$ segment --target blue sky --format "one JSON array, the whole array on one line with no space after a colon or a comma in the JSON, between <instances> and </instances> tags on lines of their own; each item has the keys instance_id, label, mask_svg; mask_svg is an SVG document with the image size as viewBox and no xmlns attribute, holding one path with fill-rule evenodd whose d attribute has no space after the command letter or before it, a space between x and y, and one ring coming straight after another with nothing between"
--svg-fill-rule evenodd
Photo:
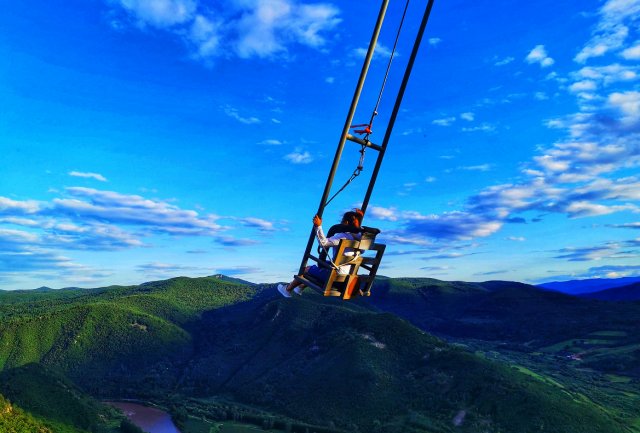
<instances>
[{"instance_id":1,"label":"blue sky","mask_svg":"<svg viewBox=\"0 0 640 433\"><path fill-rule=\"evenodd\" d=\"M0 289L128 284L182 275L201 276L222 273L258 282L288 281L298 267L338 141L379 6L378 2L325 2L288 0L87 0L4 2L0 28ZM521 2L510 0L475 3L437 0L364 223L381 228L388 248L380 274L474 281L497 279L537 282L567 279L640 275L640 179L639 0ZM371 114L404 3L392 2L355 121L366 122ZM412 2L371 140L379 143L425 2ZM325 210L325 221L337 222L341 213L362 201L375 156L367 153L364 173ZM359 147L347 144L335 185L344 182L357 163Z\"/></svg>"}]
</instances>

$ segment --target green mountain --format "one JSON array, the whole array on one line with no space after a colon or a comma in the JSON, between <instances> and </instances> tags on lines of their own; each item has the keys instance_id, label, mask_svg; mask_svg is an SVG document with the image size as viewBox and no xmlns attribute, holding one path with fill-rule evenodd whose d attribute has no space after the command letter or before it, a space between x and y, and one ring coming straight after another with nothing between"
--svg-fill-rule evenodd
<instances>
[{"instance_id":1,"label":"green mountain","mask_svg":"<svg viewBox=\"0 0 640 433\"><path fill-rule=\"evenodd\" d=\"M605 327L634 334L640 315L639 310L632 304L614 304L579 298L555 292L540 290L534 286L512 282L491 281L481 283L447 282L430 279L413 279L402 278L376 281L375 296L370 297L370 303L377 308L394 313L409 320L422 329L446 336L526 344L531 347L539 347L568 338L600 331Z\"/></svg>"},{"instance_id":2,"label":"green mountain","mask_svg":"<svg viewBox=\"0 0 640 433\"><path fill-rule=\"evenodd\" d=\"M637 331L637 325L640 321L640 310L635 303L617 303L574 297L556 292L546 291L521 283L493 281L481 283L447 282L430 279L401 279L385 279L376 283L375 291L369 302L381 310L391 312L410 321L421 329L446 338L480 340L525 353L542 352L557 356L563 365L569 361L577 367L588 367L607 373L630 375L640 378L640 335Z\"/></svg>"},{"instance_id":3,"label":"green mountain","mask_svg":"<svg viewBox=\"0 0 640 433\"><path fill-rule=\"evenodd\" d=\"M177 413L197 415L199 419L214 419L254 411L257 421L286 430L294 422L303 422L319 431L442 432L632 432L634 419L640 415L632 404L612 407L589 388L572 387L516 360L507 362L490 359L485 352L451 344L424 331L448 337L482 339L527 347L533 335L536 348L556 341L542 324L537 331L528 320L550 318L556 326L563 312L568 336L594 329L579 317L602 303L545 292L516 282L452 283L426 279L381 279L371 298L348 302L312 294L293 299L281 299L272 286L248 284L215 276L204 278L179 278L130 286L53 291L0 293L0 391L43 419L85 429L98 427L91 415L100 411L81 397L87 392L95 397L116 399L134 397L162 403ZM39 382L69 391L58 399L62 407L46 413L42 407L53 391L38 392ZM619 309L619 323L637 316ZM79 418L54 418L68 409ZM636 400L626 395L624 402Z\"/></svg>"},{"instance_id":4,"label":"green mountain","mask_svg":"<svg viewBox=\"0 0 640 433\"><path fill-rule=\"evenodd\" d=\"M52 430L41 422L37 420L30 414L25 412L20 408L9 402L5 397L0 394L0 431L8 433L53 433Z\"/></svg>"},{"instance_id":5,"label":"green mountain","mask_svg":"<svg viewBox=\"0 0 640 433\"><path fill-rule=\"evenodd\" d=\"M534 378L514 367L496 363L448 344L419 330L405 321L391 314L374 312L338 301L310 296L302 299L272 301L262 305L228 311L221 309L206 315L202 322L204 334L197 354L188 365L184 383L195 395L227 394L238 400L317 424L327 424L353 429L354 425L365 431L395 431L466 432L489 431L527 432L536 429L561 432L576 431L627 431L605 411L582 396L543 378Z\"/></svg>"},{"instance_id":6,"label":"green mountain","mask_svg":"<svg viewBox=\"0 0 640 433\"><path fill-rule=\"evenodd\" d=\"M213 278L194 280L183 278L170 280L143 284L139 286L102 288L93 290L74 289L37 294L5 292L0 310L0 368L12 368L31 363L38 363L58 369L80 385L93 392L101 381L115 375L127 375L139 378L154 366L178 362L190 353L192 346L191 336L185 327L203 311L247 298L253 290L236 284L221 282ZM86 371L91 371L91 376L87 378Z\"/></svg>"},{"instance_id":7,"label":"green mountain","mask_svg":"<svg viewBox=\"0 0 640 433\"><path fill-rule=\"evenodd\" d=\"M111 407L103 405L83 392L65 377L39 364L28 364L19 368L4 370L0 375L0 393L27 410L43 422L53 433L78 433L82 432L105 433L119 432L120 417Z\"/></svg>"}]
</instances>

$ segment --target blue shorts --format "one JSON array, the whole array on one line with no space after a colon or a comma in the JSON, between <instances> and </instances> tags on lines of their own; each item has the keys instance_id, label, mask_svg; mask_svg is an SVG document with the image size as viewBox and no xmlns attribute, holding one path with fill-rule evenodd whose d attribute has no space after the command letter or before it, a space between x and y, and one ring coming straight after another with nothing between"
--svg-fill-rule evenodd
<instances>
[{"instance_id":1,"label":"blue shorts","mask_svg":"<svg viewBox=\"0 0 640 433\"><path fill-rule=\"evenodd\" d=\"M313 265L308 268L307 274L314 278L323 282L326 282L331 272L331 269L323 267L320 267L316 265Z\"/></svg>"}]
</instances>

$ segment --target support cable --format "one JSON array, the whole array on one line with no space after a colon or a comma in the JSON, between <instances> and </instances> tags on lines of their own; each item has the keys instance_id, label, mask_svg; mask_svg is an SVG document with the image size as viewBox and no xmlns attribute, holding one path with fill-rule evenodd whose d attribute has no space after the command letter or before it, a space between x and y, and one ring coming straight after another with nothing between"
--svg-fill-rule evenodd
<instances>
[{"instance_id":1,"label":"support cable","mask_svg":"<svg viewBox=\"0 0 640 433\"><path fill-rule=\"evenodd\" d=\"M402 16L396 35L393 47L387 65L383 80L376 103L372 112L370 120L368 124L351 125L353 127L365 127L361 130L355 130L354 132L361 134L365 134L364 139L368 140L369 136L372 132L372 126L374 119L378 114L378 111L390 72L392 62L395 56L395 54L407 12L411 0L407 0L404 9Z\"/></svg>"}]
</instances>

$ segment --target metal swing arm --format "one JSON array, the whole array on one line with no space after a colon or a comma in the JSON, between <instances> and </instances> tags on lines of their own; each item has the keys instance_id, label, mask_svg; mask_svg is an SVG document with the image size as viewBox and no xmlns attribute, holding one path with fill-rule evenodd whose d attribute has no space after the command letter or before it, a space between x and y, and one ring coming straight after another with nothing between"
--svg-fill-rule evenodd
<instances>
[{"instance_id":1,"label":"metal swing arm","mask_svg":"<svg viewBox=\"0 0 640 433\"><path fill-rule=\"evenodd\" d=\"M339 163L351 124L352 124L355 113L374 52L379 36L389 3L389 0L383 0L374 29L365 59L351 103L332 165L318 209L316 213L319 217L322 217L325 205L330 193L331 188ZM299 275L303 273L311 250L315 239L313 227L312 227L307 245L299 271Z\"/></svg>"},{"instance_id":2,"label":"metal swing arm","mask_svg":"<svg viewBox=\"0 0 640 433\"><path fill-rule=\"evenodd\" d=\"M433 5L434 0L428 0L416 37L393 108L381 146L371 143L367 140L352 136L349 132L368 70L372 59L375 46L377 42L389 2L389 0L383 0L362 69L334 158L333 162L318 209L317 215L322 217L326 204L340 160L346 140L352 141L367 147L378 150L378 155L361 209L365 214L381 165L400 107L419 49ZM315 237L313 228L312 228L307 245L299 270L299 275L303 274L312 249Z\"/></svg>"}]
</instances>

